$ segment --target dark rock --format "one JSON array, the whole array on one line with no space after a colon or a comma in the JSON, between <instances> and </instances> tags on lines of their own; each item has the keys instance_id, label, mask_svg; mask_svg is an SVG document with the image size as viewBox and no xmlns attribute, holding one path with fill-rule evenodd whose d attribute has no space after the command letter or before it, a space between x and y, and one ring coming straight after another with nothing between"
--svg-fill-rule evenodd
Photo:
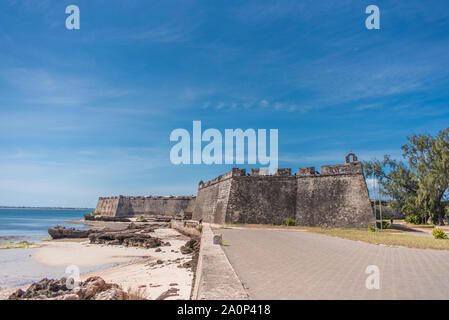
<instances>
[{"instance_id":1,"label":"dark rock","mask_svg":"<svg viewBox=\"0 0 449 320\"><path fill-rule=\"evenodd\" d=\"M131 222L131 220L125 217L106 216L99 215L85 214L84 216L86 221L96 221L115 222Z\"/></svg>"},{"instance_id":2,"label":"dark rock","mask_svg":"<svg viewBox=\"0 0 449 320\"><path fill-rule=\"evenodd\" d=\"M196 272L200 248L200 239L195 237L194 237L187 241L185 245L180 248L180 250L182 254L192 254L192 260L183 264L182 267L187 268L191 268L192 272Z\"/></svg>"},{"instance_id":3,"label":"dark rock","mask_svg":"<svg viewBox=\"0 0 449 320\"><path fill-rule=\"evenodd\" d=\"M63 294L69 291L65 284L66 282L66 277L59 280L51 280L44 278L38 282L34 283L27 288L26 292L20 289L10 295L8 299L12 300L31 299L44 297L49 298L53 298L61 294Z\"/></svg>"},{"instance_id":4,"label":"dark rock","mask_svg":"<svg viewBox=\"0 0 449 320\"><path fill-rule=\"evenodd\" d=\"M86 238L94 231L90 230L78 230L72 227L73 228L67 228L60 226L57 225L56 227L48 229L48 232L50 236L54 239L69 238Z\"/></svg>"},{"instance_id":5,"label":"dark rock","mask_svg":"<svg viewBox=\"0 0 449 320\"><path fill-rule=\"evenodd\" d=\"M200 241L196 239L192 238L191 240L187 241L185 245L180 248L181 253L184 254L192 254L190 253L198 252L200 248Z\"/></svg>"},{"instance_id":6,"label":"dark rock","mask_svg":"<svg viewBox=\"0 0 449 320\"><path fill-rule=\"evenodd\" d=\"M131 226L132 224L125 230L98 232L93 233L89 235L90 243L96 244L100 244L119 245L140 247L147 248L152 248L160 246L162 242L159 238L153 237L148 233L153 232L153 228L144 228Z\"/></svg>"},{"instance_id":7,"label":"dark rock","mask_svg":"<svg viewBox=\"0 0 449 320\"><path fill-rule=\"evenodd\" d=\"M164 292L158 297L154 300L163 300L171 296L179 296L178 291L180 290L176 288L169 288L168 290Z\"/></svg>"},{"instance_id":8,"label":"dark rock","mask_svg":"<svg viewBox=\"0 0 449 320\"><path fill-rule=\"evenodd\" d=\"M127 293L122 290L117 284L106 283L101 277L89 277L86 281L82 282L74 289L68 289L66 286L66 277L59 280L50 280L45 278L38 282L31 285L25 292L20 289L9 296L8 300L23 300L27 299L38 300L46 300L50 299L55 300L127 300Z\"/></svg>"}]
</instances>

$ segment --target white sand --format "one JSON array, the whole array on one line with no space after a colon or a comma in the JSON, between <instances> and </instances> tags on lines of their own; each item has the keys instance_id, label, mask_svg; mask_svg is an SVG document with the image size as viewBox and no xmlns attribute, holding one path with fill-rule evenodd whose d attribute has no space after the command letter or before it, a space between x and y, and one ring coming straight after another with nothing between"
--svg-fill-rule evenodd
<instances>
[{"instance_id":1,"label":"white sand","mask_svg":"<svg viewBox=\"0 0 449 320\"><path fill-rule=\"evenodd\" d=\"M99 245L91 244L87 241L83 242L73 242L65 241L63 242L52 242L46 243L43 247L36 249L36 252L32 256L36 262L43 265L50 266L63 266L76 265L80 267L87 266L95 266L104 264L119 263L127 262L141 258L146 258L150 256L150 250L134 247L110 246Z\"/></svg>"},{"instance_id":2,"label":"white sand","mask_svg":"<svg viewBox=\"0 0 449 320\"><path fill-rule=\"evenodd\" d=\"M59 266L66 267L70 265L75 265L81 268L111 264L122 264L111 268L96 271L81 275L81 281L91 276L99 276L110 282L119 284L124 290L139 294L148 299L155 299L171 287L178 289L178 296L169 297L166 299L189 299L192 285L193 274L188 268L177 267L192 259L192 255L183 255L179 250L181 246L185 244L188 238L180 234L175 229L162 228L155 230L154 236L170 242L171 246L160 246L161 252L156 252L157 248L148 249L132 247L98 245L77 241L51 241L43 243L42 247L33 250L32 257L37 263L47 266ZM162 260L163 264L158 264L156 260Z\"/></svg>"}]
</instances>

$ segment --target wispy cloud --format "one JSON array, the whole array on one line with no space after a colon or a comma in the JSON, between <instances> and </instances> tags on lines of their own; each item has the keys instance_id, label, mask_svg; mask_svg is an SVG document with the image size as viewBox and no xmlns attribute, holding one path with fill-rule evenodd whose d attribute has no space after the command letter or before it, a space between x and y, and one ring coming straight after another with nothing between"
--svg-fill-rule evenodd
<instances>
[{"instance_id":1,"label":"wispy cloud","mask_svg":"<svg viewBox=\"0 0 449 320\"><path fill-rule=\"evenodd\" d=\"M1 98L8 103L17 102L24 104L56 105L61 106L79 106L88 102L96 98L116 98L125 96L130 93L128 90L116 87L114 88L100 80L77 75L56 73L43 69L17 68L11 68L2 71L0 74L4 83L12 90L16 90L18 94L11 95L5 94Z\"/></svg>"}]
</instances>

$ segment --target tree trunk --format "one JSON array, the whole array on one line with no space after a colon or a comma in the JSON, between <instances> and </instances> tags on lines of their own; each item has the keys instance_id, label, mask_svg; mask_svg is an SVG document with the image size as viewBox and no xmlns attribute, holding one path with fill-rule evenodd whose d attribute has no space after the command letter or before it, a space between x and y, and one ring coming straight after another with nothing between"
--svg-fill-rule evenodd
<instances>
[{"instance_id":1,"label":"tree trunk","mask_svg":"<svg viewBox=\"0 0 449 320\"><path fill-rule=\"evenodd\" d=\"M438 218L439 226L444 226L443 214L440 212L438 214Z\"/></svg>"}]
</instances>

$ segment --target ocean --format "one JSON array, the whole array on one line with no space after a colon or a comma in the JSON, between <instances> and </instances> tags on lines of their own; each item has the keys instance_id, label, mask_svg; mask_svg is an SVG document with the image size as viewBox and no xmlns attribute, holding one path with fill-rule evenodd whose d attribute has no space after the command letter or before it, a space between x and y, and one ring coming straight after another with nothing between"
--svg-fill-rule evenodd
<instances>
[{"instance_id":1,"label":"ocean","mask_svg":"<svg viewBox=\"0 0 449 320\"><path fill-rule=\"evenodd\" d=\"M47 229L59 225L69 227L73 226L81 229L84 225L72 225L66 221L82 219L84 214L94 211L91 209L25 209L18 209L0 208L0 243L10 242L15 243L22 241L35 242L50 238ZM67 275L65 273L65 267L52 267L41 265L35 262L32 257L34 249L28 249L18 248L16 249L0 249L0 290L13 287L29 284L45 277L54 278L60 278ZM89 272L106 266L101 267L83 268L82 272Z\"/></svg>"},{"instance_id":2,"label":"ocean","mask_svg":"<svg viewBox=\"0 0 449 320\"><path fill-rule=\"evenodd\" d=\"M75 226L79 229L80 225L72 225L66 222L68 221L82 219L84 214L94 211L91 209L50 209L28 208L0 208L0 241L5 240L13 240L13 242L26 240L27 241L38 241L49 238L48 229L57 225L68 227Z\"/></svg>"}]
</instances>

